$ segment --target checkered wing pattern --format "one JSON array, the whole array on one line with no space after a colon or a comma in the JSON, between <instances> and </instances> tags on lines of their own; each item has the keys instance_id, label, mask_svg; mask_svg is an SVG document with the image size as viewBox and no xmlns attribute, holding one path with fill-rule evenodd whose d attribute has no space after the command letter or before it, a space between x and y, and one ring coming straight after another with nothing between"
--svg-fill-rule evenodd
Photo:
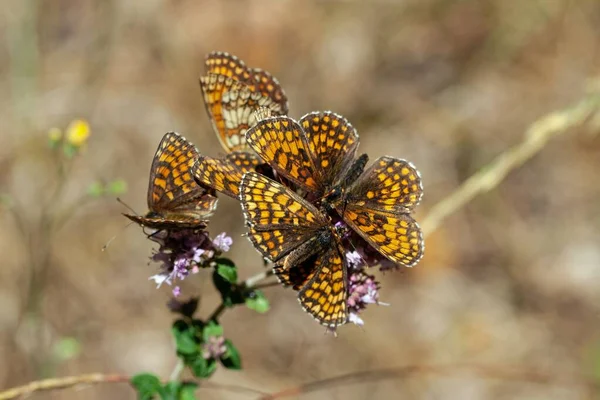
<instances>
[{"instance_id":1,"label":"checkered wing pattern","mask_svg":"<svg viewBox=\"0 0 600 400\"><path fill-rule=\"evenodd\" d=\"M223 114L223 105L222 100L224 92L230 92L240 89L241 84L230 77L223 75L210 74L200 78L200 84L203 94L205 106L214 129L223 147L227 150L231 147L236 147L229 142L237 140L229 137L225 129L226 123ZM241 138L236 141L241 144Z\"/></svg>"},{"instance_id":2,"label":"checkered wing pattern","mask_svg":"<svg viewBox=\"0 0 600 400\"><path fill-rule=\"evenodd\" d=\"M381 157L367 170L360 177L348 190L344 202L338 205L338 210L348 224L367 241L386 257L395 262L410 267L414 266L423 256L424 242L420 227L408 214L419 203L422 193L422 188L419 173L411 164L403 160L390 157Z\"/></svg>"},{"instance_id":3,"label":"checkered wing pattern","mask_svg":"<svg viewBox=\"0 0 600 400\"><path fill-rule=\"evenodd\" d=\"M310 314L322 324L333 328L346 323L348 319L347 300L348 293L347 286L347 268L340 248L334 244L327 251L319 256L314 263L314 273L308 276L310 279L299 292L299 300L304 310Z\"/></svg>"},{"instance_id":4,"label":"checkered wing pattern","mask_svg":"<svg viewBox=\"0 0 600 400\"><path fill-rule=\"evenodd\" d=\"M221 137L221 141L226 143L227 149L231 151L246 150L245 134L249 127L256 122L255 112L261 109L266 109L273 115L278 115L280 111L277 104L273 102L270 98L258 92L253 92L243 84L239 83L240 89L234 88L223 93L222 102L222 116L224 123L223 131L219 132Z\"/></svg>"},{"instance_id":5,"label":"checkered wing pattern","mask_svg":"<svg viewBox=\"0 0 600 400\"><path fill-rule=\"evenodd\" d=\"M284 186L262 175L250 171L242 178L239 197L249 230L249 238L259 252L266 258L276 263L313 238L319 235L321 231L328 229L328 221L317 208Z\"/></svg>"},{"instance_id":6,"label":"checkered wing pattern","mask_svg":"<svg viewBox=\"0 0 600 400\"><path fill-rule=\"evenodd\" d=\"M317 175L322 187L327 191L340 182L349 170L355 159L359 142L359 138L355 128L343 117L330 111L310 113L301 118L299 122L307 136L313 161L317 170Z\"/></svg>"},{"instance_id":7,"label":"checkered wing pattern","mask_svg":"<svg viewBox=\"0 0 600 400\"><path fill-rule=\"evenodd\" d=\"M206 156L200 157L193 169L193 174L196 181L228 196L233 198L238 199L239 195L239 187L244 173L251 171L260 163L260 159L254 154L243 152L234 152L229 154L223 159L219 159Z\"/></svg>"},{"instance_id":8,"label":"checkered wing pattern","mask_svg":"<svg viewBox=\"0 0 600 400\"><path fill-rule=\"evenodd\" d=\"M200 78L200 83L204 96L205 104L215 130L223 147L228 151L242 151L247 149L245 142L245 132L254 123L253 112L260 108L266 109L275 116L288 113L287 99L277 80L267 72L259 69L250 69L241 60L234 56L223 52L212 52L206 59L207 75Z\"/></svg>"},{"instance_id":9,"label":"checkered wing pattern","mask_svg":"<svg viewBox=\"0 0 600 400\"><path fill-rule=\"evenodd\" d=\"M275 263L274 272L281 281L299 291L299 299L304 309L322 324L333 328L347 322L347 285L346 266L343 258L339 239L334 233L327 218L315 207L296 194L280 184L256 173L251 172L244 175L240 188L240 198L249 230L249 238L262 255Z\"/></svg>"},{"instance_id":10,"label":"checkered wing pattern","mask_svg":"<svg viewBox=\"0 0 600 400\"><path fill-rule=\"evenodd\" d=\"M375 211L390 213L411 213L419 203L422 197L423 191L420 173L410 162L396 158L385 156L377 159L352 187L347 192L347 199L358 206Z\"/></svg>"},{"instance_id":11,"label":"checkered wing pattern","mask_svg":"<svg viewBox=\"0 0 600 400\"><path fill-rule=\"evenodd\" d=\"M164 229L204 227L207 219L212 213L216 207L217 201L213 191L196 183L191 171L199 156L197 149L182 136L174 132L169 132L162 139L153 160L151 169L147 200L149 211L145 216L125 215L130 219L149 228Z\"/></svg>"},{"instance_id":12,"label":"checkered wing pattern","mask_svg":"<svg viewBox=\"0 0 600 400\"><path fill-rule=\"evenodd\" d=\"M216 51L209 54L206 59L206 66L207 74L214 74L227 76L245 84L252 90L270 98L278 106L274 108L279 115L284 115L288 113L288 109L287 98L278 80L267 71L257 68L248 68L245 63L237 57L228 53Z\"/></svg>"},{"instance_id":13,"label":"checkered wing pattern","mask_svg":"<svg viewBox=\"0 0 600 400\"><path fill-rule=\"evenodd\" d=\"M301 126L290 117L271 117L260 121L246 132L247 143L261 158L283 176L306 190L313 192L322 192L322 188L316 173L316 169L310 151L310 146L306 136Z\"/></svg>"}]
</instances>

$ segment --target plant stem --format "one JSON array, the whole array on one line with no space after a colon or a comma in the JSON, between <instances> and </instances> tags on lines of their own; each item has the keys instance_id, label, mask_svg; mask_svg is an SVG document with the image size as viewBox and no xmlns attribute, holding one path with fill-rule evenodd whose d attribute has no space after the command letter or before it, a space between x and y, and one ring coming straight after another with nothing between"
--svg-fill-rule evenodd
<instances>
[{"instance_id":1,"label":"plant stem","mask_svg":"<svg viewBox=\"0 0 600 400\"><path fill-rule=\"evenodd\" d=\"M241 286L248 289L255 288L258 283L263 280L273 275L273 273L272 269L268 269L245 280L240 286Z\"/></svg>"},{"instance_id":2,"label":"plant stem","mask_svg":"<svg viewBox=\"0 0 600 400\"><path fill-rule=\"evenodd\" d=\"M238 284L239 288L244 290L274 286L274 284L270 282L268 283L260 284L260 282L272 276L274 272L270 269L269 269L250 277L244 281ZM208 319L208 321L216 321L220 316L227 308L222 301L217 307L211 314Z\"/></svg>"},{"instance_id":3,"label":"plant stem","mask_svg":"<svg viewBox=\"0 0 600 400\"><path fill-rule=\"evenodd\" d=\"M0 400L7 400L19 397L25 397L36 391L53 390L76 386L79 385L87 385L103 383L122 383L129 382L130 376L119 375L89 374L90 375L74 376L70 377L49 379L31 382L25 385L0 392Z\"/></svg>"},{"instance_id":4,"label":"plant stem","mask_svg":"<svg viewBox=\"0 0 600 400\"><path fill-rule=\"evenodd\" d=\"M487 192L498 186L511 171L519 167L543 149L550 139L571 129L580 126L595 115L600 110L600 93L594 92L597 88L592 88L592 92L582 100L568 108L550 113L531 124L525 133L523 141L501 154L493 161L469 178L457 189L451 194L433 206L422 222L421 227L426 236L432 233L442 224L445 219L463 207L479 194Z\"/></svg>"},{"instance_id":5,"label":"plant stem","mask_svg":"<svg viewBox=\"0 0 600 400\"><path fill-rule=\"evenodd\" d=\"M184 363L182 359L178 359L178 361L171 374L168 380L172 382L179 381L182 371L183 373L184 367Z\"/></svg>"}]
</instances>

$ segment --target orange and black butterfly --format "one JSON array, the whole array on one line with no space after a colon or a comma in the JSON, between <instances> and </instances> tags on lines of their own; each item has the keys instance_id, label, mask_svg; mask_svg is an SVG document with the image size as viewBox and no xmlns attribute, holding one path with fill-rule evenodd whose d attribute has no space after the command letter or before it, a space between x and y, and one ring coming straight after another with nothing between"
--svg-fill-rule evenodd
<instances>
[{"instance_id":1,"label":"orange and black butterfly","mask_svg":"<svg viewBox=\"0 0 600 400\"><path fill-rule=\"evenodd\" d=\"M409 215L419 203L423 192L420 174L410 162L387 156L378 158L366 171L367 155L356 156L359 140L357 132L346 119L332 112L315 112L306 115L298 122L288 117L272 117L260 121L247 131L247 142L254 151L277 172L308 192L307 198L329 212L335 210L344 221L373 247L390 260L408 267L416 265L423 255L424 242L420 228L414 219Z\"/></svg>"},{"instance_id":2,"label":"orange and black butterfly","mask_svg":"<svg viewBox=\"0 0 600 400\"><path fill-rule=\"evenodd\" d=\"M129 219L145 227L162 230L205 228L208 218L213 212L218 204L214 191L196 183L192 174L192 168L199 158L198 149L182 136L174 132L165 134L159 145L153 160L151 168L147 200L149 211L143 216L124 214Z\"/></svg>"},{"instance_id":3,"label":"orange and black butterfly","mask_svg":"<svg viewBox=\"0 0 600 400\"><path fill-rule=\"evenodd\" d=\"M245 132L254 123L253 114L259 108L268 109L274 115L285 115L288 111L287 97L276 78L266 71L256 68L248 68L243 61L233 55L222 52L212 52L207 56L206 63L207 75L200 78L200 85L202 89L206 108L218 137L224 149L228 152L249 150L245 142Z\"/></svg>"},{"instance_id":4,"label":"orange and black butterfly","mask_svg":"<svg viewBox=\"0 0 600 400\"><path fill-rule=\"evenodd\" d=\"M345 324L348 319L347 290L347 268L341 238L342 233L331 222L330 217L300 196L283 185L255 172L249 172L244 175L239 188L240 200L249 230L248 237L261 254L275 264L274 272L282 283L299 291L298 298L304 309L322 324L332 328Z\"/></svg>"}]
</instances>

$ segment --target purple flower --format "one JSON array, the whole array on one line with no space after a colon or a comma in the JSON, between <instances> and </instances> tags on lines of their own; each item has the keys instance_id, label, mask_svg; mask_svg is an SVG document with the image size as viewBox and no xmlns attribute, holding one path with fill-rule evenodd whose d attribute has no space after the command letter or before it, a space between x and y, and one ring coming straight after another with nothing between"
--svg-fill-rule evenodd
<instances>
[{"instance_id":1,"label":"purple flower","mask_svg":"<svg viewBox=\"0 0 600 400\"><path fill-rule=\"evenodd\" d=\"M346 255L346 260L349 267L354 268L361 268L364 266L364 262L363 258L358 251L354 250L355 251L348 252Z\"/></svg>"},{"instance_id":2,"label":"purple flower","mask_svg":"<svg viewBox=\"0 0 600 400\"><path fill-rule=\"evenodd\" d=\"M222 357L226 353L227 349L225 345L225 338L222 336L211 336L208 338L208 342L202 344L202 350L203 358L207 360L212 359L218 359Z\"/></svg>"},{"instance_id":3,"label":"purple flower","mask_svg":"<svg viewBox=\"0 0 600 400\"><path fill-rule=\"evenodd\" d=\"M231 237L227 236L225 232L224 232L220 234L214 239L213 240L213 244L216 248L222 252L225 252L229 251L233 241Z\"/></svg>"},{"instance_id":4,"label":"purple flower","mask_svg":"<svg viewBox=\"0 0 600 400\"><path fill-rule=\"evenodd\" d=\"M224 233L220 234L212 241L207 232L199 230L185 229L183 230L169 231L165 230L157 232L149 237L160 246L152 256L151 260L160 264L159 273L150 277L159 287L164 283L172 285L177 281L185 280L190 274L195 274L202 268L206 268L212 265L214 257L229 249L233 240ZM180 287L174 287L173 292L174 296L178 296L182 293Z\"/></svg>"},{"instance_id":5,"label":"purple flower","mask_svg":"<svg viewBox=\"0 0 600 400\"><path fill-rule=\"evenodd\" d=\"M175 286L172 291L174 297L179 297L181 294L181 288L179 286Z\"/></svg>"},{"instance_id":6,"label":"purple flower","mask_svg":"<svg viewBox=\"0 0 600 400\"><path fill-rule=\"evenodd\" d=\"M357 315L361 312L370 304L385 304L379 302L379 284L373 275L370 275L361 270L350 271L348 282L349 282L347 305L349 310L349 321L357 325L364 325L363 320Z\"/></svg>"}]
</instances>

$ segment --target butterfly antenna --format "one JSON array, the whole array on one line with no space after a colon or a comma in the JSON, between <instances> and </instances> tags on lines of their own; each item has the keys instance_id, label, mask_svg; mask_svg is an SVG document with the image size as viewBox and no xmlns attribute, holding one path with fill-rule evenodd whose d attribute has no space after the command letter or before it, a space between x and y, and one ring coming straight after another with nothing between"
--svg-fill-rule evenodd
<instances>
[{"instance_id":1,"label":"butterfly antenna","mask_svg":"<svg viewBox=\"0 0 600 400\"><path fill-rule=\"evenodd\" d=\"M120 234L131 225L134 223L132 222L134 221L130 222L124 227L116 234L107 241L102 247L101 251L105 251L114 240Z\"/></svg>"},{"instance_id":2,"label":"butterfly antenna","mask_svg":"<svg viewBox=\"0 0 600 400\"><path fill-rule=\"evenodd\" d=\"M118 197L115 199L121 204L131 211L135 216L139 215L135 210L123 201Z\"/></svg>"}]
</instances>

